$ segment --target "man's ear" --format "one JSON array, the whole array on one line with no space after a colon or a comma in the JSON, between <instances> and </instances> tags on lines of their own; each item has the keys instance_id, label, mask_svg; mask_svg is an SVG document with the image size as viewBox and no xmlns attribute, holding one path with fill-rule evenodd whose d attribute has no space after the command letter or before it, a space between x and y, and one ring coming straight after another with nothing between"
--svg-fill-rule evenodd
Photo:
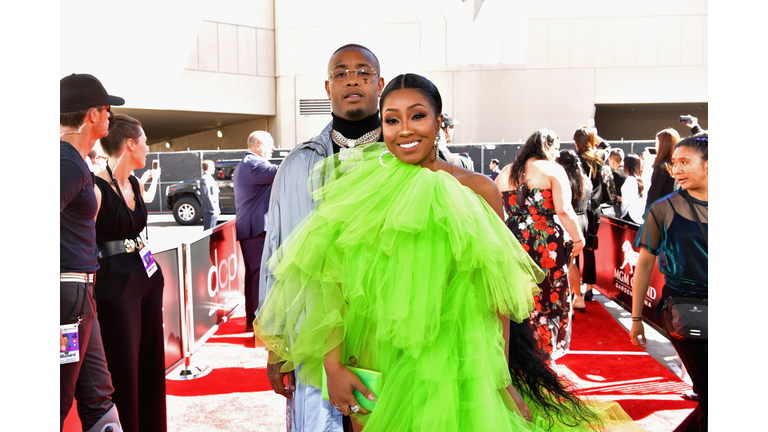
<instances>
[{"instance_id":1,"label":"man's ear","mask_svg":"<svg viewBox=\"0 0 768 432\"><path fill-rule=\"evenodd\" d=\"M99 110L95 109L90 109L87 114L87 118L93 123L94 123L98 122L99 112Z\"/></svg>"},{"instance_id":2,"label":"man's ear","mask_svg":"<svg viewBox=\"0 0 768 432\"><path fill-rule=\"evenodd\" d=\"M381 97L385 84L384 78L380 77L379 76L378 85L378 96Z\"/></svg>"},{"instance_id":3,"label":"man's ear","mask_svg":"<svg viewBox=\"0 0 768 432\"><path fill-rule=\"evenodd\" d=\"M325 82L325 88L329 101L331 98L329 86L329 82L327 79Z\"/></svg>"}]
</instances>

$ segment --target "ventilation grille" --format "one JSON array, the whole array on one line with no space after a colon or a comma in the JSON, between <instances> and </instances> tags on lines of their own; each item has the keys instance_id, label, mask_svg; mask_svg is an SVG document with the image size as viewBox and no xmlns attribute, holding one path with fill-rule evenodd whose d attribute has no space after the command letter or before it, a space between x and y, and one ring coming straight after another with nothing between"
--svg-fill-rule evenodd
<instances>
[{"instance_id":1,"label":"ventilation grille","mask_svg":"<svg viewBox=\"0 0 768 432\"><path fill-rule=\"evenodd\" d=\"M330 100L320 99L301 99L299 102L299 114L305 116L326 116L331 114L331 107Z\"/></svg>"}]
</instances>

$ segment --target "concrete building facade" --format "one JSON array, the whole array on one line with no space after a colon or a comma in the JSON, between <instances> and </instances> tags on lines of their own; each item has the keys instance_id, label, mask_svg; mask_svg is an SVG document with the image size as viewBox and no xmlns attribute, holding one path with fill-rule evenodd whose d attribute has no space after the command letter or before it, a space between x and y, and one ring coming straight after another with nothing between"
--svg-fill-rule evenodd
<instances>
[{"instance_id":1,"label":"concrete building facade","mask_svg":"<svg viewBox=\"0 0 768 432\"><path fill-rule=\"evenodd\" d=\"M708 2L700 0L621 2L606 0L549 1L509 0L394 0L383 2L357 2L290 0L230 0L213 2L199 1L183 2L185 13L171 7L159 10L152 20L173 30L158 31L141 47L143 56L155 55L152 74L125 74L117 67L125 57L108 58L97 66L70 61L62 6L62 76L72 72L92 73L100 78L110 92L125 97L127 106L114 110L138 117L144 124L153 151L163 151L244 148L246 135L257 128L271 131L278 147L289 148L317 133L330 119L330 107L324 87L328 58L337 47L350 42L368 46L379 58L385 80L406 72L420 73L434 81L443 95L444 110L459 120L454 139L457 143L518 142L540 127L552 128L568 141L577 127L595 124L604 139L652 139L656 131L673 126L686 133L677 120L680 114L694 114L706 128L708 117Z\"/></svg>"}]
</instances>

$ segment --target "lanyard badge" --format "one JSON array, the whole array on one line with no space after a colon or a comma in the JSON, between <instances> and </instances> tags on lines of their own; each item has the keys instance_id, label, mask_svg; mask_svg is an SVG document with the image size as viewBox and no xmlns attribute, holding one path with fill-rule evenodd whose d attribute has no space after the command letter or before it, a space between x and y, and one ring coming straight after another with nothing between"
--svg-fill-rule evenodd
<instances>
[{"instance_id":1,"label":"lanyard badge","mask_svg":"<svg viewBox=\"0 0 768 432\"><path fill-rule=\"evenodd\" d=\"M148 277L151 277L157 270L157 264L149 248L146 239L143 243L143 247L140 249L139 253L145 268Z\"/></svg>"},{"instance_id":2,"label":"lanyard badge","mask_svg":"<svg viewBox=\"0 0 768 432\"><path fill-rule=\"evenodd\" d=\"M60 365L71 363L75 363L79 361L79 319L77 323L60 325Z\"/></svg>"}]
</instances>

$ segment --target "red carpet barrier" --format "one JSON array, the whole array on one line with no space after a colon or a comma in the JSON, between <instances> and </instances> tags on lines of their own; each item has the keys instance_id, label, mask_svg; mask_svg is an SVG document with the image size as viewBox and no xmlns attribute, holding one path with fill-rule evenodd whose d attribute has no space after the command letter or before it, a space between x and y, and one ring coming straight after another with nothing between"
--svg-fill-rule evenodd
<instances>
[{"instance_id":1,"label":"red carpet barrier","mask_svg":"<svg viewBox=\"0 0 768 432\"><path fill-rule=\"evenodd\" d=\"M163 304L163 321L165 348L165 367L167 372L177 365L184 357L182 341L183 336L182 301L183 296L181 266L181 246L153 254L158 265L162 268L164 279Z\"/></svg>"},{"instance_id":2,"label":"red carpet barrier","mask_svg":"<svg viewBox=\"0 0 768 432\"><path fill-rule=\"evenodd\" d=\"M194 352L215 332L219 323L239 305L244 301L244 269L242 255L236 236L235 219L214 227L210 235L189 244L187 248L185 273L188 285L188 312L189 322L187 327L190 331L189 348L190 353Z\"/></svg>"},{"instance_id":3,"label":"red carpet barrier","mask_svg":"<svg viewBox=\"0 0 768 432\"><path fill-rule=\"evenodd\" d=\"M163 314L165 345L165 360L166 372L169 372L194 353L217 328L225 316L229 314L243 301L243 279L245 271L239 244L236 239L235 220L233 219L216 227L206 236L189 244L184 243L175 248L154 253L155 258L163 270L165 280L163 300Z\"/></svg>"},{"instance_id":4,"label":"red carpet barrier","mask_svg":"<svg viewBox=\"0 0 768 432\"><path fill-rule=\"evenodd\" d=\"M599 291L623 307L626 311L631 312L632 298L632 279L634 275L634 269L639 257L639 250L633 246L638 229L638 225L607 216L603 216L598 230L599 246L595 252L597 284ZM650 285L643 310L643 315L647 323L655 327L661 334L665 334L660 319L654 319L655 311L661 297L661 292L664 285L664 277L655 265L651 276Z\"/></svg>"}]
</instances>

